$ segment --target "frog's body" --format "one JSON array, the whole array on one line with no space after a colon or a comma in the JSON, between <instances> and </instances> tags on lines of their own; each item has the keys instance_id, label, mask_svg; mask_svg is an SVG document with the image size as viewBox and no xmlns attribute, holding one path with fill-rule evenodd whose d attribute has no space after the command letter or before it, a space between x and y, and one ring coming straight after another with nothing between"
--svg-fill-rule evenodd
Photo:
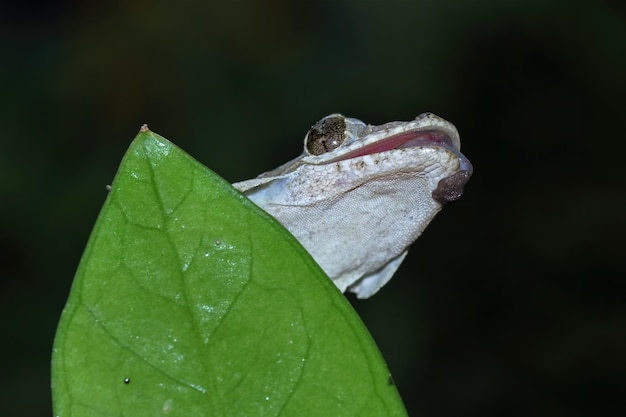
<instances>
[{"instance_id":1,"label":"frog's body","mask_svg":"<svg viewBox=\"0 0 626 417\"><path fill-rule=\"evenodd\" d=\"M360 121L335 114L326 117L315 124L305 137L305 151L301 156L254 179L237 183L233 185L283 224L305 247L342 292L348 289L361 298L368 298L379 290L392 276L403 260L411 243L416 240L444 203L459 198L472 173L472 166L461 153L458 133L452 124L430 113L426 113L409 122L393 122L378 126L367 125Z\"/></svg>"}]
</instances>

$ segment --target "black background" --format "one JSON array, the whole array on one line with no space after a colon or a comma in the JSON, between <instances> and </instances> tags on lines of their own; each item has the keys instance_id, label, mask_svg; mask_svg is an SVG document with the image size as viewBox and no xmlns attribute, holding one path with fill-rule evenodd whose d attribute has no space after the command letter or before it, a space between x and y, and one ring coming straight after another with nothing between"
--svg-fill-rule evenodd
<instances>
[{"instance_id":1,"label":"black background","mask_svg":"<svg viewBox=\"0 0 626 417\"><path fill-rule=\"evenodd\" d=\"M231 182L250 178L298 155L308 126L328 113L339 112L374 124L409 119L429 110L453 122L461 133L463 149L476 168L462 200L447 207L415 244L397 276L373 299L353 302L381 348L411 416L616 416L626 414L619 382L625 380L626 314L623 308L624 268L624 132L626 75L626 8L618 1L564 0L484 1L294 1L178 2L122 0L105 4L54 1L2 3L0 7L0 249L2 269L0 288L1 371L0 401L3 416L50 416L49 367L52 338L80 256L122 155L142 123L171 140Z\"/></svg>"}]
</instances>

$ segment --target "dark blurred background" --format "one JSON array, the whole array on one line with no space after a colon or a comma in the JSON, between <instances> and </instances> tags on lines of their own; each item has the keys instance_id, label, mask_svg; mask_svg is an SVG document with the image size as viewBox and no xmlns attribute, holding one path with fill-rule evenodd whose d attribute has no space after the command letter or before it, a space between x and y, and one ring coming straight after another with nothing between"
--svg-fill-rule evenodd
<instances>
[{"instance_id":1,"label":"dark blurred background","mask_svg":"<svg viewBox=\"0 0 626 417\"><path fill-rule=\"evenodd\" d=\"M125 0L114 2L28 1L0 5L0 250L2 266L0 289L1 350L0 395L3 416L50 416L49 361L55 328L85 244L121 158L142 122L171 140L231 182L250 178L300 154L302 137L312 122L336 111L375 124L412 118L429 110L455 123L461 133L464 152L474 164L475 174L461 200L447 207L414 245L399 274L373 299L353 302L381 348L411 416L625 416L623 383L626 372L626 313L623 307L626 191L623 179L626 84L626 6L617 0L349 1L296 2L292 1L177 2Z\"/></svg>"}]
</instances>

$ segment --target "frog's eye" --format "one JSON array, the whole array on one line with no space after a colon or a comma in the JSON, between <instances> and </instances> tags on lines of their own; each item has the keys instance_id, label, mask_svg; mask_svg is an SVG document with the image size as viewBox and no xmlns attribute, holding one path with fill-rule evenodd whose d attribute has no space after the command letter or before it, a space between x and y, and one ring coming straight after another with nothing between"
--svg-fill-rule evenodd
<instances>
[{"instance_id":1,"label":"frog's eye","mask_svg":"<svg viewBox=\"0 0 626 417\"><path fill-rule=\"evenodd\" d=\"M313 125L305 137L305 148L308 153L315 156L334 150L344 142L346 134L346 122L344 117L340 115L332 115L322 119Z\"/></svg>"}]
</instances>

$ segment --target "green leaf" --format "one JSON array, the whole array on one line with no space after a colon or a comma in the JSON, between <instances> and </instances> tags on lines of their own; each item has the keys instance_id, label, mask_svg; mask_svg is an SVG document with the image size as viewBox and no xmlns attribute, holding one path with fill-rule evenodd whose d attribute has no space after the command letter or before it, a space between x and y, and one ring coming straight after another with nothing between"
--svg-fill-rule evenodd
<instances>
[{"instance_id":1,"label":"green leaf","mask_svg":"<svg viewBox=\"0 0 626 417\"><path fill-rule=\"evenodd\" d=\"M57 331L52 360L54 416L307 416L392 416L407 415L380 354L356 313L308 254L285 229L220 178L165 139L145 129L137 136L124 158L85 251Z\"/></svg>"}]
</instances>

